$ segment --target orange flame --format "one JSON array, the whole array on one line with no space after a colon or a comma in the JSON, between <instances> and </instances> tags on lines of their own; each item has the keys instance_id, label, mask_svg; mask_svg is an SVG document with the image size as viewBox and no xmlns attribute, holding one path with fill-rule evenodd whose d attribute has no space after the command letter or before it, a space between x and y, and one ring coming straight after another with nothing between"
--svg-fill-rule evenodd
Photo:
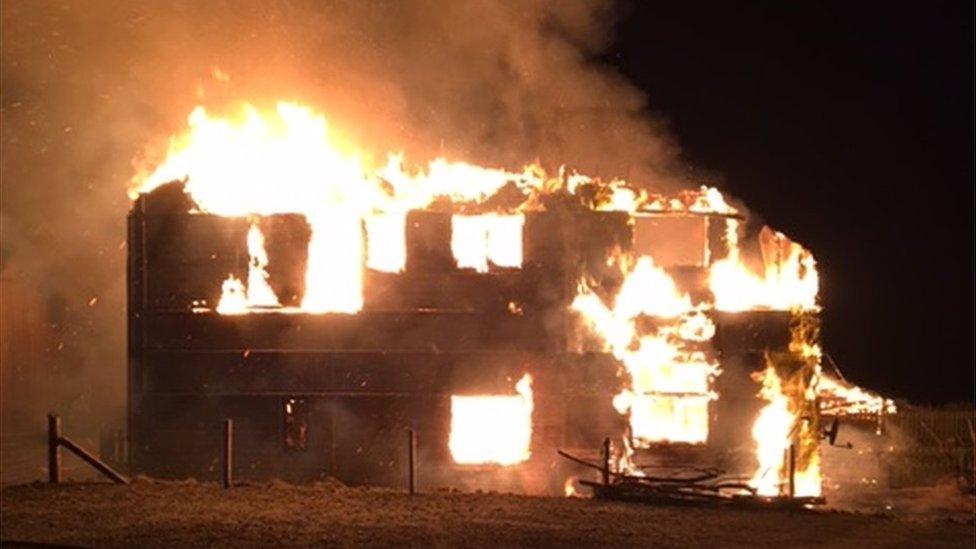
<instances>
[{"instance_id":1,"label":"orange flame","mask_svg":"<svg viewBox=\"0 0 976 549\"><path fill-rule=\"evenodd\" d=\"M817 388L824 413L837 415L874 414L892 414L897 413L897 407L893 401L855 385L845 380L824 374L820 374Z\"/></svg>"},{"instance_id":2,"label":"orange flame","mask_svg":"<svg viewBox=\"0 0 976 549\"><path fill-rule=\"evenodd\" d=\"M820 496L822 481L820 467L817 395L822 356L820 347L816 340L819 333L819 320L801 312L795 312L791 324L791 337L788 357L774 360L772 353L766 355L766 368L752 377L762 385L758 396L766 403L754 423L752 433L757 446L756 454L759 465L751 482L760 495L771 496L783 495L784 487L791 487L789 493L794 497ZM783 360L783 371L777 371L776 360Z\"/></svg>"},{"instance_id":3,"label":"orange flame","mask_svg":"<svg viewBox=\"0 0 976 549\"><path fill-rule=\"evenodd\" d=\"M424 208L443 197L456 204L481 203L508 186L522 195L523 203L509 206L516 211L528 206L540 192L575 191L584 184L599 190L595 209L709 212L735 212L716 189L706 187L663 201L616 179L607 183L576 173L550 178L539 165L528 165L519 173L437 158L418 171L406 169L402 154L389 154L384 165L370 168L367 155L343 140L319 113L295 103L278 102L273 109L264 111L245 103L235 116L215 116L199 106L188 116L188 130L171 139L166 159L150 172L145 170L134 177L133 199L169 181L185 180L185 189L202 212L226 216L266 215L284 213L304 214L312 229L302 311L316 313L356 313L362 306L362 277L364 268L397 273L405 268L405 217L408 210ZM522 264L521 230L525 219L520 215L483 214L455 216L453 250L459 267L485 272L490 264L515 269ZM268 308L276 301L255 285L255 305ZM252 281L260 286L261 275ZM226 306L221 311L240 310Z\"/></svg>"},{"instance_id":4,"label":"orange flame","mask_svg":"<svg viewBox=\"0 0 976 549\"><path fill-rule=\"evenodd\" d=\"M780 495L784 474L785 456L790 444L794 420L793 414L790 412L789 401L782 389L782 382L771 364L757 376L762 385L759 397L767 402L753 424L752 435L757 445L756 456L760 465L751 483L759 495L770 496Z\"/></svg>"},{"instance_id":5,"label":"orange flame","mask_svg":"<svg viewBox=\"0 0 976 549\"><path fill-rule=\"evenodd\" d=\"M738 243L738 222L730 218L727 222L726 240L729 250L728 256L711 264L708 283L715 300L715 309L732 312L759 309L788 310L813 310L817 308L816 300L819 289L819 280L815 261L812 254L780 233L765 228L761 234L765 269L762 276L752 272L742 261Z\"/></svg>"},{"instance_id":6,"label":"orange flame","mask_svg":"<svg viewBox=\"0 0 976 549\"><path fill-rule=\"evenodd\" d=\"M631 434L639 445L661 442L704 443L708 436L708 402L717 397L710 389L712 380L719 372L717 365L707 360L703 353L689 350L684 342L709 340L714 333L714 326L704 314L693 308L689 296L678 291L673 279L648 256L642 256L628 275L614 301L613 309L608 308L598 296L583 286L571 306L580 314L593 332L601 337L607 347L622 364L629 375L629 386L614 398L613 403L619 414L629 414ZM641 315L654 316L669 320L665 325L645 334L638 334L636 319Z\"/></svg>"}]
</instances>

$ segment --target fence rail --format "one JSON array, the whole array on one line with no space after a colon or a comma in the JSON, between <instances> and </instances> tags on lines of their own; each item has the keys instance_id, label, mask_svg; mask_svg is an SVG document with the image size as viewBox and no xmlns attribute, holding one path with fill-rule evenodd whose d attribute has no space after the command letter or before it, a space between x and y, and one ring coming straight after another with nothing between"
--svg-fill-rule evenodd
<instances>
[{"instance_id":1,"label":"fence rail","mask_svg":"<svg viewBox=\"0 0 976 549\"><path fill-rule=\"evenodd\" d=\"M48 470L50 483L60 483L62 470L61 447L66 448L108 478L119 484L129 484L127 478L87 451L62 433L62 425L60 416L51 413L48 417Z\"/></svg>"}]
</instances>

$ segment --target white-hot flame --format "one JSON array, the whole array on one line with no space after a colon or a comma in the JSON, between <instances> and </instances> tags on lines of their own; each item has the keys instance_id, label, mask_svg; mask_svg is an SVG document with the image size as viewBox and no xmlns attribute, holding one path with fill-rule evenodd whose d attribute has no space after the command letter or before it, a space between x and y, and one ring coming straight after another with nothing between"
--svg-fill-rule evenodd
<instances>
[{"instance_id":1,"label":"white-hot flame","mask_svg":"<svg viewBox=\"0 0 976 549\"><path fill-rule=\"evenodd\" d=\"M631 435L639 445L661 442L704 443L708 436L708 402L717 396L710 390L711 381L719 372L717 365L707 360L703 353L690 350L687 342L709 340L714 333L714 324L700 311L694 309L687 294L679 292L672 278L648 256L639 258L614 300L614 308L608 308L598 296L584 286L571 307L582 316L591 330L605 342L606 346L623 365L629 375L629 387L615 397L613 403L618 412L629 415ZM643 315L656 317L663 325L644 334L638 332L637 318Z\"/></svg>"},{"instance_id":2,"label":"white-hot flame","mask_svg":"<svg viewBox=\"0 0 976 549\"><path fill-rule=\"evenodd\" d=\"M813 402L814 387L789 387L770 362L763 371L755 373L753 377L762 384L758 397L766 402L753 424L752 435L756 445L756 456L759 465L750 483L759 495L770 496L816 497L821 495L822 485L818 439L820 435L814 428L815 423L801 412L802 407L812 410L809 404ZM804 376L798 374L790 383L800 383Z\"/></svg>"},{"instance_id":3,"label":"white-hot flame","mask_svg":"<svg viewBox=\"0 0 976 549\"><path fill-rule=\"evenodd\" d=\"M231 274L222 284L222 294L216 309L218 313L229 315L246 313L248 309L246 290L243 282Z\"/></svg>"},{"instance_id":4,"label":"white-hot flame","mask_svg":"<svg viewBox=\"0 0 976 549\"><path fill-rule=\"evenodd\" d=\"M385 272L402 272L406 262L404 218L409 210L425 208L442 197L456 204L482 203L507 187L524 202L508 206L519 212L536 194L564 189L574 192L583 184L599 187L602 198L594 208L630 211L651 207L647 193L636 190L620 179L605 184L578 173L549 178L539 165L528 165L519 173L437 158L418 171L405 168L403 154L389 154L383 166L369 168L366 155L340 138L321 114L299 104L280 102L267 112L245 103L236 116L215 116L199 106L188 116L188 131L171 139L167 156L155 169L137 174L134 198L172 180L185 180L185 189L201 212L225 216L267 215L284 213L303 214L312 228L302 310L315 313L358 311L362 304L362 267ZM525 219L520 215L485 214L472 216L456 216L453 250L459 266L485 273L490 265L513 268L522 266L521 230ZM716 189L704 187L663 202L667 209L678 211L735 213ZM268 279L259 275L253 281L255 306L266 308L275 303L261 286ZM367 235L365 253L362 235L356 224L364 224ZM337 238L348 238L348 243L336 243Z\"/></svg>"},{"instance_id":5,"label":"white-hot flame","mask_svg":"<svg viewBox=\"0 0 976 549\"><path fill-rule=\"evenodd\" d=\"M499 395L475 396L453 395L451 399L451 427L448 445L455 463L463 464L490 464L510 465L526 461L531 456L532 418L533 404L532 377L526 373L515 385L516 395Z\"/></svg>"},{"instance_id":6,"label":"white-hot flame","mask_svg":"<svg viewBox=\"0 0 976 549\"><path fill-rule=\"evenodd\" d=\"M370 185L358 155L341 144L329 131L324 117L307 108L291 103L279 102L273 112L263 113L251 105L244 105L238 117L214 117L202 107L194 108L188 119L189 131L171 140L168 156L140 185L143 193L169 181L186 179L186 191L204 212L225 216L266 215L280 213L313 214L322 206L330 204L362 205L370 193L380 192Z\"/></svg>"},{"instance_id":7,"label":"white-hot flame","mask_svg":"<svg viewBox=\"0 0 976 549\"><path fill-rule=\"evenodd\" d=\"M812 254L780 233L765 228L761 234L764 270L761 275L753 272L743 263L739 247L737 230L739 222L730 218L727 222L726 240L728 247L728 256L711 264L709 276L709 285L714 298L714 307L719 310L734 312L759 309L786 310L817 310L816 300L819 289L819 282L816 264Z\"/></svg>"},{"instance_id":8,"label":"white-hot flame","mask_svg":"<svg viewBox=\"0 0 976 549\"><path fill-rule=\"evenodd\" d=\"M406 261L406 238L405 234L406 218L406 213L401 211L371 214L365 218L365 225L367 237L367 267L372 270L391 273L401 272L405 269Z\"/></svg>"},{"instance_id":9,"label":"white-hot flame","mask_svg":"<svg viewBox=\"0 0 976 549\"><path fill-rule=\"evenodd\" d=\"M481 273L488 272L490 264L498 267L517 268L522 267L522 255L523 249L522 232L524 224L524 215L520 214L509 215L489 214L479 215L452 215L452 237L451 246L458 268L469 268Z\"/></svg>"},{"instance_id":10,"label":"white-hot flame","mask_svg":"<svg viewBox=\"0 0 976 549\"><path fill-rule=\"evenodd\" d=\"M247 291L247 307L280 307L280 303L269 283L269 276L267 269L269 261L267 251L265 247L265 238L257 224L252 223L247 233L247 245L250 258L249 263Z\"/></svg>"},{"instance_id":11,"label":"white-hot flame","mask_svg":"<svg viewBox=\"0 0 976 549\"><path fill-rule=\"evenodd\" d=\"M322 115L298 104L279 102L272 111L262 111L246 103L237 116L213 116L202 107L195 108L188 118L188 131L171 139L166 159L150 173L136 176L138 188L133 198L172 180L185 180L185 188L201 212L225 216L241 216L292 213L304 215L312 229L302 310L314 313L356 313L362 306L362 268L400 273L406 264L405 217L408 210L424 208L442 196L457 203L484 201L509 184L525 196L542 188L548 179L538 166L527 166L522 174L438 159L414 173L404 168L402 155L388 155L386 165L374 170L366 169L365 156L337 137ZM462 267L467 266L467 254L472 254L471 266L485 272L488 262L501 267L521 267L523 216L487 214L475 217L479 235L475 246L456 251ZM253 287L252 306L269 307L275 302L265 290L267 277L256 272L248 284ZM370 238L362 239L363 224Z\"/></svg>"},{"instance_id":12,"label":"white-hot flame","mask_svg":"<svg viewBox=\"0 0 976 549\"><path fill-rule=\"evenodd\" d=\"M363 240L362 219L355 212L339 207L332 207L308 219L313 232L308 247L308 262L305 280L305 294L302 301L302 310L313 313L354 313L360 310L363 304Z\"/></svg>"}]
</instances>

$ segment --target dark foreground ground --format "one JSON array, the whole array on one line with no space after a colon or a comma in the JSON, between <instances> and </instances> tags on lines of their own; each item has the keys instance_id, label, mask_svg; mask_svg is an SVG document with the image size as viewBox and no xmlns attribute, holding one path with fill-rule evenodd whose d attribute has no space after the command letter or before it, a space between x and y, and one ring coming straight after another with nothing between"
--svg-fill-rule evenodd
<instances>
[{"instance_id":1,"label":"dark foreground ground","mask_svg":"<svg viewBox=\"0 0 976 549\"><path fill-rule=\"evenodd\" d=\"M548 498L482 493L435 492L414 496L388 490L349 488L327 483L299 486L277 483L242 486L225 490L212 483L136 481L132 485L82 484L4 486L0 492L0 536L8 547L12 541L87 546L185 547L190 546L226 546L389 545L502 547L515 546L743 546L780 548L802 546L925 546L974 547L976 528L971 520L926 519L916 520L839 512L787 512L658 507L577 499Z\"/></svg>"}]
</instances>

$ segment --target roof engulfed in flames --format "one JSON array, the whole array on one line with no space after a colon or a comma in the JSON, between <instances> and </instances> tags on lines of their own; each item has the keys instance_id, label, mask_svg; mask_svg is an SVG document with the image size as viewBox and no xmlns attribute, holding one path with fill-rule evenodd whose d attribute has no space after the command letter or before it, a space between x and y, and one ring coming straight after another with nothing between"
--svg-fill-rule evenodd
<instances>
[{"instance_id":1,"label":"roof engulfed in flames","mask_svg":"<svg viewBox=\"0 0 976 549\"><path fill-rule=\"evenodd\" d=\"M686 211L696 213L737 213L716 189L705 187L669 198L632 187L623 180L604 181L563 170L552 176L537 164L529 164L519 173L438 158L413 171L405 167L403 154L390 153L380 165L370 165L370 157L344 141L331 130L324 116L296 103L279 102L273 110L264 111L245 103L236 116L215 117L199 106L188 117L188 130L172 138L165 158L155 169L142 171L133 180L132 198L173 180L186 180L186 190L203 212L228 216L285 213L314 214L327 205L340 205L364 215L373 211L398 212L429 207L442 197L456 205L472 207L485 203L508 186L520 200L489 204L492 209L513 212L540 208L538 196L563 190L575 194L584 187L593 188L592 207L599 210Z\"/></svg>"}]
</instances>

